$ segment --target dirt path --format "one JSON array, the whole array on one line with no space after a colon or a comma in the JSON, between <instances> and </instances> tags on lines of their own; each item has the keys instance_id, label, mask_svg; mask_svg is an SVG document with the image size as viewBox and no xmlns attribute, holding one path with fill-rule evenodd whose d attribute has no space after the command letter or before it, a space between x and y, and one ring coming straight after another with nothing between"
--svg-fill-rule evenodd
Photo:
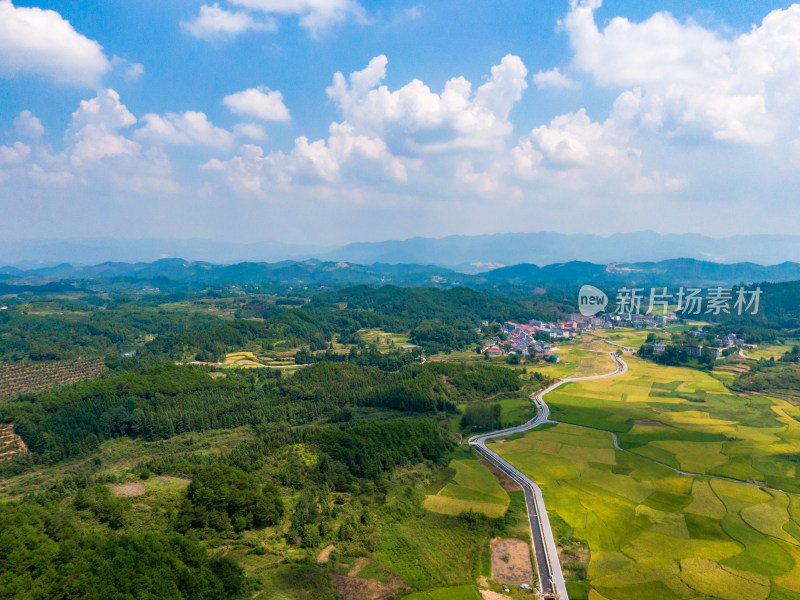
<instances>
[{"instance_id":1,"label":"dirt path","mask_svg":"<svg viewBox=\"0 0 800 600\"><path fill-rule=\"evenodd\" d=\"M484 600L511 600L512 597L507 595L496 592L489 590L485 590L481 589L480 592Z\"/></svg>"}]
</instances>

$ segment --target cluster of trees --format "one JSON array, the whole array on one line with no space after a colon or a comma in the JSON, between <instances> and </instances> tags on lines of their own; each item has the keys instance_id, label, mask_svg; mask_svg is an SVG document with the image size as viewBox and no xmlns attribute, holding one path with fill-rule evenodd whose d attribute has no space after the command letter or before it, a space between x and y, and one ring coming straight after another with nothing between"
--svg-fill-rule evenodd
<instances>
[{"instance_id":1,"label":"cluster of trees","mask_svg":"<svg viewBox=\"0 0 800 600\"><path fill-rule=\"evenodd\" d=\"M800 366L796 363L800 356L800 352L795 353L794 348L777 361L772 360L748 361L749 371L738 375L731 386L735 390L746 392L768 393L773 392L797 396L800 389Z\"/></svg>"},{"instance_id":2,"label":"cluster of trees","mask_svg":"<svg viewBox=\"0 0 800 600\"><path fill-rule=\"evenodd\" d=\"M519 390L522 385L518 371L513 369L499 368L479 363L437 362L432 362L429 367L432 372L443 377L452 389L452 397L454 401L463 401L482 398L502 392Z\"/></svg>"},{"instance_id":3,"label":"cluster of trees","mask_svg":"<svg viewBox=\"0 0 800 600\"><path fill-rule=\"evenodd\" d=\"M417 361L418 353L397 349L386 352L379 352L375 346L362 347L352 346L348 353L334 352L330 347L324 352L313 353L306 349L302 349L296 353L295 360L296 364L308 364L320 362L347 362L362 366L376 367L384 371L396 371L405 366Z\"/></svg>"},{"instance_id":4,"label":"cluster of trees","mask_svg":"<svg viewBox=\"0 0 800 600\"><path fill-rule=\"evenodd\" d=\"M198 331L212 326L220 321L219 317L192 311L167 311L133 302L129 302L103 310L86 303L40 301L34 303L12 306L6 311L2 311L0 322L0 359L7 361L40 361L61 360L110 354L118 355L135 345L145 336L167 337L190 331Z\"/></svg>"},{"instance_id":5,"label":"cluster of trees","mask_svg":"<svg viewBox=\"0 0 800 600\"><path fill-rule=\"evenodd\" d=\"M735 310L726 313L702 315L704 319L710 321L713 326L711 330L716 334L735 333L747 343L759 344L773 341L778 338L800 338L800 306L796 300L800 295L800 282L795 282L768 283L764 282L748 286L748 291L761 290L757 313L752 315L752 309L739 316Z\"/></svg>"},{"instance_id":6,"label":"cluster of trees","mask_svg":"<svg viewBox=\"0 0 800 600\"><path fill-rule=\"evenodd\" d=\"M74 512L54 502L41 505L35 502L0 502L0 598L20 600L49 600L55 598L79 598L89 600L132 600L140 598L194 598L200 600L234 599L244 597L246 582L242 568L230 559L211 556L197 541L174 532L154 534L129 534L86 528Z\"/></svg>"},{"instance_id":7,"label":"cluster of trees","mask_svg":"<svg viewBox=\"0 0 800 600\"><path fill-rule=\"evenodd\" d=\"M261 529L265 527L277 525L282 519L285 509L278 487L273 484L261 485L257 478L234 467L226 465L207 465L195 472L179 511L177 527L179 531L185 532L192 528L203 529L210 528L221 534L233 532L239 533L246 529Z\"/></svg>"},{"instance_id":8,"label":"cluster of trees","mask_svg":"<svg viewBox=\"0 0 800 600\"><path fill-rule=\"evenodd\" d=\"M491 404L485 403L472 403L467 405L464 413L461 418L460 423L462 430L470 431L474 430L479 431L488 431L500 429L502 426L502 405L495 403Z\"/></svg>"}]
</instances>

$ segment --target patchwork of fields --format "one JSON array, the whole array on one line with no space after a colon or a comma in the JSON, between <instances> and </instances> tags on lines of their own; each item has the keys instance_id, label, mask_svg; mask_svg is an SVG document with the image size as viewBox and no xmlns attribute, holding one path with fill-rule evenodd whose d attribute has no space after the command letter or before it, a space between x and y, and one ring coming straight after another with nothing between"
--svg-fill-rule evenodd
<instances>
[{"instance_id":1,"label":"patchwork of fields","mask_svg":"<svg viewBox=\"0 0 800 600\"><path fill-rule=\"evenodd\" d=\"M629 372L619 377L564 385L545 397L553 418L562 424L500 443L493 449L541 485L550 511L562 518L589 547L591 554L588 573L592 600L665 599L781 600L800 597L800 482L797 470L800 459L800 409L785 401L761 396L741 396L731 393L716 379L701 371L667 367L628 358ZM614 433L622 449L614 448Z\"/></svg>"}]
</instances>

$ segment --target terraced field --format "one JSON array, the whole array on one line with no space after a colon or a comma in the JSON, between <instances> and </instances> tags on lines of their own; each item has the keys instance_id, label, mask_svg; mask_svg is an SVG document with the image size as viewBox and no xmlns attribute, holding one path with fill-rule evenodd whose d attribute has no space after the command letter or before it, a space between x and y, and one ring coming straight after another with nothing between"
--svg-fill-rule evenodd
<instances>
[{"instance_id":1,"label":"terraced field","mask_svg":"<svg viewBox=\"0 0 800 600\"><path fill-rule=\"evenodd\" d=\"M470 510L482 513L491 518L496 518L505 514L510 502L509 496L491 472L476 459L457 459L450 462L449 467L455 471L453 478L437 494L426 496L424 503L425 508L434 512L455 516Z\"/></svg>"},{"instance_id":2,"label":"terraced field","mask_svg":"<svg viewBox=\"0 0 800 600\"><path fill-rule=\"evenodd\" d=\"M800 409L786 401L762 396L736 396L707 373L689 369L664 367L632 358L627 373L617 378L566 384L545 398L558 425L496 445L493 449L542 485L549 511L558 514L590 548L588 578L592 600L665 599L780 600L800 597L800 460Z\"/></svg>"},{"instance_id":3,"label":"terraced field","mask_svg":"<svg viewBox=\"0 0 800 600\"><path fill-rule=\"evenodd\" d=\"M389 350L410 343L408 335L387 332L379 329L362 329L357 332L358 338L368 344L376 344L379 350Z\"/></svg>"},{"instance_id":4,"label":"terraced field","mask_svg":"<svg viewBox=\"0 0 800 600\"><path fill-rule=\"evenodd\" d=\"M27 447L24 441L16 433L12 425L0 425L0 461L11 458L18 454L28 452Z\"/></svg>"}]
</instances>

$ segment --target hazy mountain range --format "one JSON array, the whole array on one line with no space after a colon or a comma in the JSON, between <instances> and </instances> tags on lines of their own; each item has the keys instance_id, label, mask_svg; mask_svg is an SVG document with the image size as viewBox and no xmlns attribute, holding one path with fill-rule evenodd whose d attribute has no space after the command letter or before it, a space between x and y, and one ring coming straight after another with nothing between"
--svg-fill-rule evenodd
<instances>
[{"instance_id":1,"label":"hazy mountain range","mask_svg":"<svg viewBox=\"0 0 800 600\"><path fill-rule=\"evenodd\" d=\"M289 259L300 261L310 258L334 262L343 261L366 265L375 263L433 265L470 273L486 271L495 267L528 263L541 266L572 261L590 261L596 264L656 262L670 259L688 258L719 263L750 262L765 265L793 261L800 262L800 235L740 235L722 238L714 238L697 234L660 234L649 231L607 236L540 232L430 238L412 238L408 240L354 243L335 248L274 242L243 244L195 239L181 240L150 239L132 240L110 239L12 242L0 240L0 264L27 268L65 263L93 265L107 261L137 263L152 262L162 258L182 257L190 261L202 261L218 264L230 264L242 262L272 262Z\"/></svg>"},{"instance_id":2,"label":"hazy mountain range","mask_svg":"<svg viewBox=\"0 0 800 600\"><path fill-rule=\"evenodd\" d=\"M397 264L375 263L368 265L339 261L282 261L275 263L242 263L223 265L179 259L162 259L151 263L107 262L92 266L75 266L67 264L34 269L0 268L0 294L21 291L44 292L60 290L55 285L74 285L80 287L83 282L101 280L129 285L169 288L172 283L194 288L227 284L297 286L344 286L361 284L374 285L392 284L407 286L448 286L463 285L476 288L531 288L555 283L572 285L585 283L664 286L677 284L712 285L734 285L739 283L800 281L800 263L790 262L767 266L750 263L721 264L691 259L678 259L656 262L599 264L581 261L551 264L543 267L527 264L499 268L485 273L467 274L434 265Z\"/></svg>"}]
</instances>

